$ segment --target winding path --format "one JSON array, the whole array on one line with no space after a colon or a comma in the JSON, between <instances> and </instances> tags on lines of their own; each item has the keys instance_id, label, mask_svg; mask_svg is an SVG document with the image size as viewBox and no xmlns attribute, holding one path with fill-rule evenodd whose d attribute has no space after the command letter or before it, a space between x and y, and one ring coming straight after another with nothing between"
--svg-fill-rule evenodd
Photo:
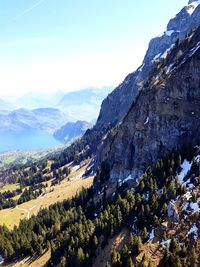
<instances>
[{"instance_id":1,"label":"winding path","mask_svg":"<svg viewBox=\"0 0 200 267\"><path fill-rule=\"evenodd\" d=\"M29 219L30 218L30 214L31 210L37 207L38 205L35 205L28 209L19 208L17 204L16 209L17 209L26 213L27 213L27 217L25 218ZM40 199L41 199L41 203L40 204L42 203L44 198L44 193L43 193L37 198ZM38 211L40 209L41 205L39 205L39 206L37 210Z\"/></svg>"}]
</instances>

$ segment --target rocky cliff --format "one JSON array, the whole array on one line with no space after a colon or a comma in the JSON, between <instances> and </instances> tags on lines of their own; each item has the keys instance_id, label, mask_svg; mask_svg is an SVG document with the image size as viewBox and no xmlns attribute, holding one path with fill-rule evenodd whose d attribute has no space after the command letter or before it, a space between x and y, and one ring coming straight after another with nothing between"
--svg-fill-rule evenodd
<instances>
[{"instance_id":1,"label":"rocky cliff","mask_svg":"<svg viewBox=\"0 0 200 267\"><path fill-rule=\"evenodd\" d=\"M200 25L200 8L199 1L190 1L188 5L186 6L168 23L166 31L160 36L155 38L150 41L148 50L144 58L143 64L134 72L128 75L122 83L111 93L108 96L102 103L100 113L96 125L91 129L87 130L84 136L78 141L65 151L66 154L70 153L74 154L74 151L78 151L81 156L79 161L86 157L95 156L99 154L99 144L108 143L116 131L115 127L123 122L123 120L127 113L135 102L139 94L143 91L145 83L147 82L149 76L151 76L156 66L159 64L165 63L165 59L170 49L173 48L178 41L176 40L181 40L192 31L192 29ZM101 153L102 147L100 149L100 157L97 158L95 167L99 166L104 158Z\"/></svg>"},{"instance_id":2,"label":"rocky cliff","mask_svg":"<svg viewBox=\"0 0 200 267\"><path fill-rule=\"evenodd\" d=\"M151 72L151 76L144 81L144 85L135 102L130 109L122 124L110 133L99 151L98 162L106 162L110 175L111 179L125 178L130 175L134 178L138 177L145 169L159 157L169 152L174 148L177 149L187 143L197 144L200 136L200 34L200 28L198 28L182 41L176 42L173 48L169 51L164 60L160 60Z\"/></svg>"},{"instance_id":3,"label":"rocky cliff","mask_svg":"<svg viewBox=\"0 0 200 267\"><path fill-rule=\"evenodd\" d=\"M135 100L143 84L142 81L147 78L152 67L156 64L159 59L164 57L170 47L174 44L177 39L183 39L192 29L200 24L200 1L189 1L188 5L183 8L174 18L169 21L166 31L160 36L154 38L150 41L148 50L144 58L143 64L134 72L128 75L122 83L103 101L97 123L95 128L100 128L103 126L107 128L111 128L113 126L118 124L124 117L128 111L130 107Z\"/></svg>"}]
</instances>

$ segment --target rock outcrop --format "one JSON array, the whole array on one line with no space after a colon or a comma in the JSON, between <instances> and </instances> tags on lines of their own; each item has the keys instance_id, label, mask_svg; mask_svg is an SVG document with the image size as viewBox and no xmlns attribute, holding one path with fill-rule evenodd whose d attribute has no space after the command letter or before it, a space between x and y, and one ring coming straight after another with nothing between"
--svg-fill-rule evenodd
<instances>
[{"instance_id":1,"label":"rock outcrop","mask_svg":"<svg viewBox=\"0 0 200 267\"><path fill-rule=\"evenodd\" d=\"M102 162L107 149L107 144L112 143L112 140L116 133L116 127L120 125L129 111L134 105L138 97L145 88L149 88L145 84L154 71L155 67L159 64L165 63L165 59L170 49L174 47L178 40L181 40L200 24L200 8L199 1L190 1L188 5L183 8L167 25L167 30L162 35L151 40L149 46L148 50L144 58L143 64L134 72L128 75L122 83L111 93L108 96L102 103L101 108L97 122L93 128L88 130L82 138L72 146L70 147L70 151L78 151L81 156L80 160L86 157L96 156L100 153L96 161L94 168L98 167ZM124 169L128 169L129 171L124 173L129 173L132 167L132 161L129 167L127 168L128 163L127 162ZM180 50L177 56L180 57L182 52ZM141 107L137 108L142 110L143 103L140 103ZM131 152L134 158L134 147ZM146 115L145 121L150 122ZM103 148L98 147L104 143ZM120 154L119 156L127 158Z\"/></svg>"},{"instance_id":2,"label":"rock outcrop","mask_svg":"<svg viewBox=\"0 0 200 267\"><path fill-rule=\"evenodd\" d=\"M177 149L186 143L192 143L197 144L200 136L200 34L200 26L181 42L176 42L176 44L168 53L165 60L160 60L156 67L151 72L151 76L146 79L143 86L135 102L130 109L121 125L117 127L109 135L99 151L99 155L97 160L98 164L105 161L110 174L110 179L125 179L130 173L133 178L138 177L146 168L160 157L173 149Z\"/></svg>"}]
</instances>

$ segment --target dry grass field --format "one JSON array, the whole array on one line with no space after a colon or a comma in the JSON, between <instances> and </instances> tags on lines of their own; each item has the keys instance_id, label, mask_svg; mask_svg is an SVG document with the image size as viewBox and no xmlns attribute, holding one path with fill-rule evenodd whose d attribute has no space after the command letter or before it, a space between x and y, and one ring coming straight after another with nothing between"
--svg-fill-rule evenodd
<instances>
[{"instance_id":1,"label":"dry grass field","mask_svg":"<svg viewBox=\"0 0 200 267\"><path fill-rule=\"evenodd\" d=\"M3 193L7 191L12 191L10 192L14 191L19 188L19 184L8 184L4 185L0 190L0 193Z\"/></svg>"},{"instance_id":2,"label":"dry grass field","mask_svg":"<svg viewBox=\"0 0 200 267\"><path fill-rule=\"evenodd\" d=\"M21 219L28 218L33 214L37 214L40 209L45 208L57 202L60 202L66 199L68 199L74 196L83 188L87 188L91 186L93 181L93 176L86 178L82 177L84 173L87 166L84 166L78 169L74 168L69 177L63 180L62 180L60 184L51 187L49 182L46 190L47 191L36 199L29 201L18 206L14 208L2 210L0 212L0 225L5 224L10 230L15 226L13 225L18 225Z\"/></svg>"}]
</instances>

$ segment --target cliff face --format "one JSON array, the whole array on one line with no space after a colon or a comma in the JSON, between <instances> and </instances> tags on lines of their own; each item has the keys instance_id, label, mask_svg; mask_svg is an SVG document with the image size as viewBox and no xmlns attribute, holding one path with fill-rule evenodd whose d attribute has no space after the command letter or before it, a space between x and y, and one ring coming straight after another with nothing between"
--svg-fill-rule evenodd
<instances>
[{"instance_id":1,"label":"cliff face","mask_svg":"<svg viewBox=\"0 0 200 267\"><path fill-rule=\"evenodd\" d=\"M150 78L145 81L144 86L125 118L122 124L116 128L114 132L109 135L100 149L98 159L98 163L105 161L109 165L110 173L110 179L114 179L125 178L130 175L134 178L138 177L145 169L159 157L175 148L178 148L187 143L197 144L200 137L200 42L200 27L189 36L189 37L177 44L168 54L164 61L161 61L154 69Z\"/></svg>"},{"instance_id":2,"label":"cliff face","mask_svg":"<svg viewBox=\"0 0 200 267\"><path fill-rule=\"evenodd\" d=\"M168 52L176 44L178 39L181 40L190 33L192 29L200 25L200 8L199 1L191 2L178 13L175 18L171 19L167 26L167 30L162 35L151 40L149 46L148 50L144 58L143 64L134 72L128 75L122 83L111 93L108 96L102 103L100 113L96 125L91 129L87 130L83 137L74 144L68 149L65 151L78 151L81 159L94 156L97 164L94 164L90 171L94 171L100 165L104 159L107 149L107 144L112 143L112 140L116 133L116 128L123 122L124 118L140 94L148 86L144 86L148 79L152 74L157 64L161 65L163 62L165 65L165 59ZM181 57L181 50L177 57ZM119 158L124 156L119 154ZM132 166L132 161L129 165ZM129 166L128 170L131 170ZM129 163L125 164L128 166ZM123 164L121 168L123 168ZM112 158L111 163L112 165Z\"/></svg>"},{"instance_id":3,"label":"cliff face","mask_svg":"<svg viewBox=\"0 0 200 267\"><path fill-rule=\"evenodd\" d=\"M183 39L192 29L200 24L200 8L199 1L189 1L189 4L182 9L175 17L176 18L171 19L167 26L167 30L160 36L152 39L149 44L149 47L145 56L142 66L132 73L128 75L122 83L103 101L100 112L99 117L97 121L96 128L99 129L103 126L109 128L118 124L124 117L135 100L137 96L143 85L143 80L147 78L151 69L156 63L159 59L165 56L165 52L174 44L177 39Z\"/></svg>"}]
</instances>

